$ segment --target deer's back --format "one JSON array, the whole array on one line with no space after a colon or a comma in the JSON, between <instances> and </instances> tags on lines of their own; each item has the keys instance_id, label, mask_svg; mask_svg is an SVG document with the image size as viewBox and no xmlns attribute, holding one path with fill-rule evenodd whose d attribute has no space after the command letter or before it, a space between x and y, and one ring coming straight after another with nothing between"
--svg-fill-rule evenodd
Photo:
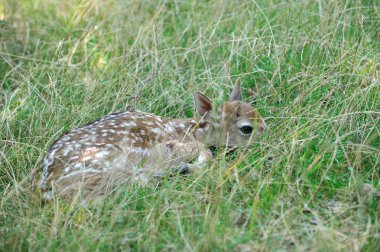
<instances>
[{"instance_id":1,"label":"deer's back","mask_svg":"<svg viewBox=\"0 0 380 252\"><path fill-rule=\"evenodd\" d=\"M150 114L137 111L128 111L109 115L77 129L73 130L62 136L52 145L44 159L43 164L43 172L39 187L44 191L50 190L51 182L57 186L64 187L85 176L89 183L97 184L99 179L104 179L104 172L112 173L117 176L119 172L123 174L135 172L141 168L140 165L144 160L153 161L149 157L153 154L157 155L157 147L161 143L166 143L182 137L188 126L185 122L178 122Z\"/></svg>"}]
</instances>

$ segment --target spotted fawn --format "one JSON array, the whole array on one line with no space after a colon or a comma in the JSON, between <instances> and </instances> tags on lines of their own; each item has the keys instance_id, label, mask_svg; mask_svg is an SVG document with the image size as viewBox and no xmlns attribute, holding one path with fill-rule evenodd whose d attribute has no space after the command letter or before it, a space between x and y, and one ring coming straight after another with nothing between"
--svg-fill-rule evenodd
<instances>
[{"instance_id":1,"label":"spotted fawn","mask_svg":"<svg viewBox=\"0 0 380 252\"><path fill-rule=\"evenodd\" d=\"M43 170L35 179L37 189L43 200L50 200L54 195L64 198L71 198L80 192L87 197L103 194L113 188L132 180L137 180L144 183L154 176L160 176L170 169L178 168L183 172L191 172L201 169L206 163L212 159L212 154L208 147L213 146L229 147L250 146L260 137L267 128L266 123L257 111L248 103L242 101L240 80L237 80L228 101L218 108L214 109L209 98L198 92L194 95L196 109L199 115L199 119L170 119L139 111L127 111L108 115L82 127L73 130L62 136L51 146L43 160Z\"/></svg>"}]
</instances>

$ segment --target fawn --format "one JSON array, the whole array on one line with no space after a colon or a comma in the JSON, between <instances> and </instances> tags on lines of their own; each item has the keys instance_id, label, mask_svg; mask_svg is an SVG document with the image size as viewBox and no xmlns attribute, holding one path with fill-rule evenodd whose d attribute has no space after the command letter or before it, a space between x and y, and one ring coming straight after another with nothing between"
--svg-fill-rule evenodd
<instances>
[{"instance_id":1,"label":"fawn","mask_svg":"<svg viewBox=\"0 0 380 252\"><path fill-rule=\"evenodd\" d=\"M208 147L213 146L229 147L244 146L249 146L259 138L267 128L266 123L260 115L250 104L242 102L241 85L238 78L228 101L215 110L209 98L199 92L195 93L195 107L201 119L170 119L138 111L127 111L108 115L82 127L75 129L60 137L50 148L43 161L43 170L37 186L44 201L52 198L53 193L60 197L67 198L73 197L79 190L86 196L102 195L110 188L126 183L130 180L137 180L145 182L151 177L158 176L170 168L180 168L181 172L191 172L201 168L212 158L212 154Z\"/></svg>"}]
</instances>

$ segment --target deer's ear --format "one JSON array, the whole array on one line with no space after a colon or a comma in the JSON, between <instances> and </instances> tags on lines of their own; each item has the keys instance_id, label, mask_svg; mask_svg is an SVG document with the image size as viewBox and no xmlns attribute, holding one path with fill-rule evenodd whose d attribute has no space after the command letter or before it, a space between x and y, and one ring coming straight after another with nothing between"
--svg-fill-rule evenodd
<instances>
[{"instance_id":1,"label":"deer's ear","mask_svg":"<svg viewBox=\"0 0 380 252\"><path fill-rule=\"evenodd\" d=\"M233 89L230 96L229 101L241 101L242 99L241 86L241 82L239 77L236 81Z\"/></svg>"},{"instance_id":2,"label":"deer's ear","mask_svg":"<svg viewBox=\"0 0 380 252\"><path fill-rule=\"evenodd\" d=\"M200 92L196 92L194 95L195 105L197 111L200 116L203 117L209 112L211 112L212 108L212 104L211 100L201 93Z\"/></svg>"}]
</instances>

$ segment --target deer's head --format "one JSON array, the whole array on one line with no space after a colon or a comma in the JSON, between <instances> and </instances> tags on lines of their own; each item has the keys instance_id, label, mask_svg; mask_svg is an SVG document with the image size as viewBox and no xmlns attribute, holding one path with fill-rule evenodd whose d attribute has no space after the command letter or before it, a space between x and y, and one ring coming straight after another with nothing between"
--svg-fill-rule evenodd
<instances>
[{"instance_id":1,"label":"deer's head","mask_svg":"<svg viewBox=\"0 0 380 252\"><path fill-rule=\"evenodd\" d=\"M251 146L262 135L267 128L267 126L264 120L251 104L242 101L242 97L240 79L238 79L235 84L229 99L221 106L215 109L212 104L211 100L201 93L195 93L195 102L196 110L206 123L209 128L205 137L206 144L213 146L226 146L230 147L235 146Z\"/></svg>"}]
</instances>

